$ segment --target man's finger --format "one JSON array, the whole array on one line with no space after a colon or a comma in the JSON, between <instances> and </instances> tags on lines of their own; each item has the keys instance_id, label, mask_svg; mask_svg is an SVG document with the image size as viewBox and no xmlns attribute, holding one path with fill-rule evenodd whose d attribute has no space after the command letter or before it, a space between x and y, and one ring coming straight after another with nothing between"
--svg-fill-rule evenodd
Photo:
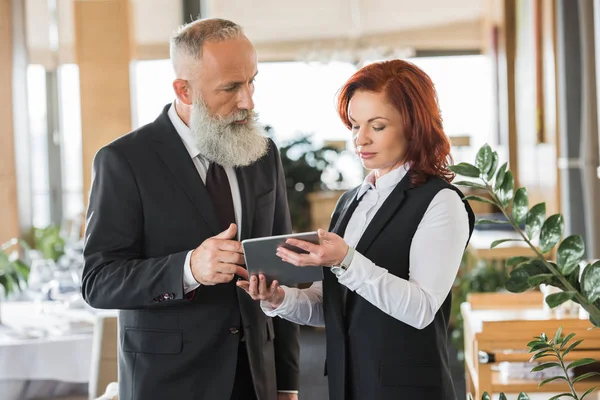
<instances>
[{"instance_id":1,"label":"man's finger","mask_svg":"<svg viewBox=\"0 0 600 400\"><path fill-rule=\"evenodd\" d=\"M268 295L268 290L265 276L262 274L260 274L259 277L259 293L263 295Z\"/></svg>"},{"instance_id":2,"label":"man's finger","mask_svg":"<svg viewBox=\"0 0 600 400\"><path fill-rule=\"evenodd\" d=\"M250 284L248 281L242 280L238 280L236 283L236 285L242 289L247 293L249 294L249 288Z\"/></svg>"},{"instance_id":3,"label":"man's finger","mask_svg":"<svg viewBox=\"0 0 600 400\"><path fill-rule=\"evenodd\" d=\"M233 240L221 239L216 242L218 250L232 252L243 254L243 248L240 242Z\"/></svg>"},{"instance_id":4,"label":"man's finger","mask_svg":"<svg viewBox=\"0 0 600 400\"><path fill-rule=\"evenodd\" d=\"M219 239L234 239L237 232L237 228L236 224L230 224L230 226L224 231L215 236L214 237L214 238Z\"/></svg>"},{"instance_id":5,"label":"man's finger","mask_svg":"<svg viewBox=\"0 0 600 400\"><path fill-rule=\"evenodd\" d=\"M225 274L236 274L240 273L245 275L246 277L247 275L247 271L242 267L236 264L226 263L220 262L216 264L214 268L215 272ZM243 272L246 271L246 273Z\"/></svg>"},{"instance_id":6,"label":"man's finger","mask_svg":"<svg viewBox=\"0 0 600 400\"><path fill-rule=\"evenodd\" d=\"M230 264L245 265L245 259L243 255L239 253L226 251L220 251L216 254L215 259L220 262Z\"/></svg>"},{"instance_id":7,"label":"man's finger","mask_svg":"<svg viewBox=\"0 0 600 400\"><path fill-rule=\"evenodd\" d=\"M241 267L238 266L238 267L235 274L236 275L246 280L248 280L249 276L248 272L245 268Z\"/></svg>"}]
</instances>

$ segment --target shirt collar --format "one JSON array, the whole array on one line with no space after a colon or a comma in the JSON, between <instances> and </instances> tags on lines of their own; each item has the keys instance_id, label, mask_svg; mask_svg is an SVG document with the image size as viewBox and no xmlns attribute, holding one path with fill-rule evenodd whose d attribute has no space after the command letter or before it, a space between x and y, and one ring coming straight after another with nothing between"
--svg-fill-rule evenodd
<instances>
[{"instance_id":1,"label":"shirt collar","mask_svg":"<svg viewBox=\"0 0 600 400\"><path fill-rule=\"evenodd\" d=\"M183 121L178 115L176 109L174 102L168 110L168 115L172 124L182 140L191 158L195 158L199 156L200 152L197 147L193 134L191 130Z\"/></svg>"},{"instance_id":2,"label":"shirt collar","mask_svg":"<svg viewBox=\"0 0 600 400\"><path fill-rule=\"evenodd\" d=\"M411 166L407 163L389 172L383 176L377 179L375 170L371 171L365 178L357 194L357 198L360 199L369 189L373 189L377 191L382 191L395 186L404 178L410 167Z\"/></svg>"}]
</instances>

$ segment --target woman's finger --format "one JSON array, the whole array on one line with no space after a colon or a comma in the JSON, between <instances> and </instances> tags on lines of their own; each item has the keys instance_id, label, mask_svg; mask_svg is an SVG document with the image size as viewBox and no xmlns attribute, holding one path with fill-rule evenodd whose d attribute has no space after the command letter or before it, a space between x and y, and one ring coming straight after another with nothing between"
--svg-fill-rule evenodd
<instances>
[{"instance_id":1,"label":"woman's finger","mask_svg":"<svg viewBox=\"0 0 600 400\"><path fill-rule=\"evenodd\" d=\"M281 247L277 249L277 255L284 261L296 266L302 266L319 265L317 260L313 260L313 254L300 254Z\"/></svg>"},{"instance_id":2,"label":"woman's finger","mask_svg":"<svg viewBox=\"0 0 600 400\"><path fill-rule=\"evenodd\" d=\"M291 238L286 240L286 243L293 246L297 247L309 252L315 252L318 250L319 246L315 244L305 241Z\"/></svg>"}]
</instances>

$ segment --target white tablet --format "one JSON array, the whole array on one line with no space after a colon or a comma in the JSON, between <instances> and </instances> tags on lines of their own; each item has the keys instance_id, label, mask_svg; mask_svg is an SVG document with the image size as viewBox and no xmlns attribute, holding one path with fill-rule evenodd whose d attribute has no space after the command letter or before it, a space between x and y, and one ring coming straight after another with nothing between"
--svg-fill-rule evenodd
<instances>
[{"instance_id":1,"label":"white tablet","mask_svg":"<svg viewBox=\"0 0 600 400\"><path fill-rule=\"evenodd\" d=\"M285 243L288 238L293 238L319 244L320 242L317 232L302 233L267 237L243 240L242 244L247 268L250 275L256 275L261 273L265 275L269 284L275 279L282 285L294 285L319 281L323 279L323 271L322 267L298 267L284 261L276 255L277 247L284 247L289 249L298 253L308 253L297 247Z\"/></svg>"}]
</instances>

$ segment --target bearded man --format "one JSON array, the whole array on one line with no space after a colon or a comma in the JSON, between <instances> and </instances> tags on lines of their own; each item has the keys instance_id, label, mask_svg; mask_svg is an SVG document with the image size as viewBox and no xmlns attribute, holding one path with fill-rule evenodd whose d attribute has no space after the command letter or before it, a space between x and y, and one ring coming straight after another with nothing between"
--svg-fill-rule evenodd
<instances>
[{"instance_id":1,"label":"bearded man","mask_svg":"<svg viewBox=\"0 0 600 400\"><path fill-rule=\"evenodd\" d=\"M265 138L253 112L254 79L257 73L257 60L254 47L235 23L220 19L206 19L183 26L171 41L171 58L176 76L173 85L176 98L155 121L122 137L99 150L95 158L87 219L82 292L86 301L94 308L119 309L119 400L183 399L204 400L270 400L297 399L298 379L298 327L285 321L266 317L258 305L235 286L238 278L248 279L240 240L248 238L291 233L284 177L278 151L272 141Z\"/></svg>"}]
</instances>

